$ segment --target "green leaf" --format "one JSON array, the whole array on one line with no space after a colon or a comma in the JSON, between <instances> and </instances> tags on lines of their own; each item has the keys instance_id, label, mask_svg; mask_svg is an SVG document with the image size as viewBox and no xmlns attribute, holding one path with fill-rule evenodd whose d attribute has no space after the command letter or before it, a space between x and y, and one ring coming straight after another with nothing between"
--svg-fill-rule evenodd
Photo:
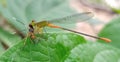
<instances>
[{"instance_id":1,"label":"green leaf","mask_svg":"<svg viewBox=\"0 0 120 62\"><path fill-rule=\"evenodd\" d=\"M22 39L18 36L9 32L4 30L4 29L0 27L0 39L7 45L11 47L12 46L17 43L17 42L21 40Z\"/></svg>"},{"instance_id":2,"label":"green leaf","mask_svg":"<svg viewBox=\"0 0 120 62\"><path fill-rule=\"evenodd\" d=\"M120 30L119 32L120 24L120 16L116 18L115 18L103 28L99 35L100 37L104 37L108 38L112 40L113 41L108 44L110 44L119 48L120 48L120 44L119 46L120 40ZM101 42L103 41L99 40L97 40Z\"/></svg>"},{"instance_id":3,"label":"green leaf","mask_svg":"<svg viewBox=\"0 0 120 62\"><path fill-rule=\"evenodd\" d=\"M70 34L64 34L64 33L62 34L58 33L60 34L55 34L55 33L53 34L45 34L41 36L38 36L34 41L38 41L38 42L34 44L35 43L31 43L32 42L28 37L26 41L27 41L25 46L24 47L23 42L21 42L15 45L6 51L0 58L0 62L4 62L8 61L13 62L35 62L33 61L40 62L62 62L66 59L69 54L71 49L72 49L76 46L80 44L86 43L86 42L83 37L82 37L78 35L68 33Z\"/></svg>"},{"instance_id":4,"label":"green leaf","mask_svg":"<svg viewBox=\"0 0 120 62\"><path fill-rule=\"evenodd\" d=\"M88 43L86 44L78 45L78 46L73 49L72 49L70 54L66 60L65 62L119 62L120 58L120 50L105 44L97 43Z\"/></svg>"}]
</instances>

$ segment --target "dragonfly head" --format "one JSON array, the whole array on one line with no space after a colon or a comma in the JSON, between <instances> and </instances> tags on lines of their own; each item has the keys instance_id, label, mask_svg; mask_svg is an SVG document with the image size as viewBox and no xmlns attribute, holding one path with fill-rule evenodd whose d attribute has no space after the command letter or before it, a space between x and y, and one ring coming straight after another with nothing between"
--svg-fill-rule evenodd
<instances>
[{"instance_id":1,"label":"dragonfly head","mask_svg":"<svg viewBox=\"0 0 120 62\"><path fill-rule=\"evenodd\" d=\"M32 28L33 30L33 25L29 24L29 28Z\"/></svg>"}]
</instances>

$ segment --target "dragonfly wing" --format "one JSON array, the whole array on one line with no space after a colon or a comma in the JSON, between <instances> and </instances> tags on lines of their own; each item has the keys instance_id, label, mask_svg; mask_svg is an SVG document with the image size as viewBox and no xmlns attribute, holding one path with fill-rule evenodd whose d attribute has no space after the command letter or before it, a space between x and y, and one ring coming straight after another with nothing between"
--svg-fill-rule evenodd
<instances>
[{"instance_id":1,"label":"dragonfly wing","mask_svg":"<svg viewBox=\"0 0 120 62\"><path fill-rule=\"evenodd\" d=\"M52 20L50 20L48 21L54 24L58 23L63 24L78 23L77 22L87 21L88 20L94 16L91 12L83 12L85 13L80 13L69 16L65 17Z\"/></svg>"},{"instance_id":2,"label":"dragonfly wing","mask_svg":"<svg viewBox=\"0 0 120 62\"><path fill-rule=\"evenodd\" d=\"M45 22L51 23L58 26L65 28L69 28L70 29L74 28L75 24L75 23L83 21L86 21L93 17L93 14L90 12L83 12L85 13L80 13L69 16L56 19L52 20L48 20ZM55 29L51 29L50 27L50 30L48 26L48 28L46 27L47 28L46 31L53 32L53 31L56 32L61 31L58 29L59 30ZM41 25L41 26L45 23L40 22L37 22L36 25ZM45 21L45 20L44 19L44 21ZM47 24L45 24L45 25L46 25Z\"/></svg>"}]
</instances>

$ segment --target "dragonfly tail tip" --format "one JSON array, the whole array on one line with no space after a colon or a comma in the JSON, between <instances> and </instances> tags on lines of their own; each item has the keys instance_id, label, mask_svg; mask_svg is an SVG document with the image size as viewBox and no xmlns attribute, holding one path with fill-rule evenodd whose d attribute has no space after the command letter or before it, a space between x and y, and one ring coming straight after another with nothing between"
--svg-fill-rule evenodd
<instances>
[{"instance_id":1,"label":"dragonfly tail tip","mask_svg":"<svg viewBox=\"0 0 120 62\"><path fill-rule=\"evenodd\" d=\"M101 40L105 40L104 41L109 43L110 41L111 43L111 40L107 38L100 38Z\"/></svg>"}]
</instances>

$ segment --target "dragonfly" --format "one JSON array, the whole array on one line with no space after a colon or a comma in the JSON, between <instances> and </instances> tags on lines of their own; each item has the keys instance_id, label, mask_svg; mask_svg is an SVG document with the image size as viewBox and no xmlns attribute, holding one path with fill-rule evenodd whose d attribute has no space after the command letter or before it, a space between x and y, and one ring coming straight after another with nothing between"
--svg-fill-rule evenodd
<instances>
[{"instance_id":1,"label":"dragonfly","mask_svg":"<svg viewBox=\"0 0 120 62\"><path fill-rule=\"evenodd\" d=\"M68 31L79 34L90 37L97 39L103 40L103 41L107 42L111 42L111 40L107 38L95 36L88 34L80 32L67 28L63 27L65 26L60 26L60 24L67 24L65 25L69 24L67 25L74 23L87 21L93 17L94 16L93 13L89 12L86 12L82 13L75 14L68 16L64 17L51 20L44 20L39 22L35 22L35 20L32 20L30 24L29 25L28 35L31 39L35 39L36 38L35 34L36 32L39 33L37 32L42 33L43 32L43 28L45 27L56 28ZM25 41L24 44L26 43Z\"/></svg>"}]
</instances>

